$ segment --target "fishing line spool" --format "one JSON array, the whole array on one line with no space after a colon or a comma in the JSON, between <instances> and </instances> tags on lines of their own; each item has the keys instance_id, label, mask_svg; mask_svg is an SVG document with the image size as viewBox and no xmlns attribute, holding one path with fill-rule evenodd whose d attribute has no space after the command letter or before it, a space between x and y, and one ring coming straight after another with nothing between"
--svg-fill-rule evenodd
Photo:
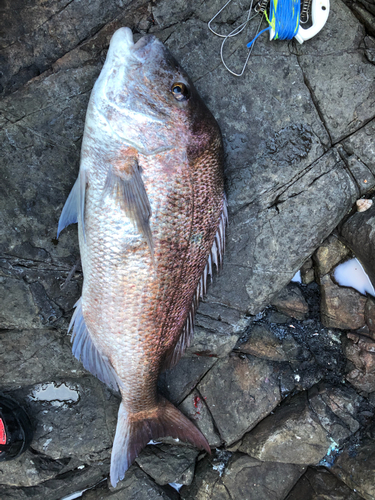
<instances>
[{"instance_id":1,"label":"fishing line spool","mask_svg":"<svg viewBox=\"0 0 375 500\"><path fill-rule=\"evenodd\" d=\"M253 9L256 14L250 15L254 4L252 0L245 21L227 35L221 34L217 32L212 28L211 24L219 15L233 0L228 0L226 4L216 13L208 23L208 27L212 33L224 39L222 43L220 52L222 63L229 72L235 76L242 76L252 52L256 40L263 32L270 31L270 40L290 40L294 38L301 44L305 41L310 39L320 32L327 20L329 15L329 0L259 0ZM224 46L228 39L238 35L244 30L249 22L257 16L260 16L260 20L255 37L246 45L249 49L246 60L240 73L236 73L229 68L225 62L223 54ZM269 26L260 32L260 27L265 16ZM300 25L309 22L309 15L311 5L311 26L306 29ZM269 15L267 15L267 7L270 2Z\"/></svg>"}]
</instances>

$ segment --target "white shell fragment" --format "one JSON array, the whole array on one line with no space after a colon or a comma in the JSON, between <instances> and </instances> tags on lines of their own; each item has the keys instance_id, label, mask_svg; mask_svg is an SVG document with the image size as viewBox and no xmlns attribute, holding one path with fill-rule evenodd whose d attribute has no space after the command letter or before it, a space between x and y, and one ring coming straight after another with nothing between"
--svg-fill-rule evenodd
<instances>
[{"instance_id":1,"label":"white shell fragment","mask_svg":"<svg viewBox=\"0 0 375 500\"><path fill-rule=\"evenodd\" d=\"M360 199L356 201L357 209L358 212L362 212L366 211L372 206L373 202L372 200L368 199Z\"/></svg>"}]
</instances>

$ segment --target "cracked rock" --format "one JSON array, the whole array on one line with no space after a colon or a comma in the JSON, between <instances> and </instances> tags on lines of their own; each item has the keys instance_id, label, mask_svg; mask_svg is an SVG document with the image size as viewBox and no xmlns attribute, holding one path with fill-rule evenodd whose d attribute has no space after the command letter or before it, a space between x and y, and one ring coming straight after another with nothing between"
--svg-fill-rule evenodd
<instances>
[{"instance_id":1,"label":"cracked rock","mask_svg":"<svg viewBox=\"0 0 375 500\"><path fill-rule=\"evenodd\" d=\"M177 405L182 402L185 398L195 387L208 370L209 371L216 362L218 360L214 357L200 356L186 356L182 357L177 365L171 369L164 372L160 375L158 385L160 391L168 400Z\"/></svg>"},{"instance_id":2,"label":"cracked rock","mask_svg":"<svg viewBox=\"0 0 375 500\"><path fill-rule=\"evenodd\" d=\"M317 276L320 278L332 271L334 267L345 259L349 255L350 251L335 235L330 235L319 247L314 254L313 258L315 265Z\"/></svg>"},{"instance_id":3,"label":"cracked rock","mask_svg":"<svg viewBox=\"0 0 375 500\"><path fill-rule=\"evenodd\" d=\"M373 500L375 497L375 452L374 429L373 425L366 437L357 444L348 444L332 466L331 471L351 489L356 491L362 497L366 500Z\"/></svg>"},{"instance_id":4,"label":"cracked rock","mask_svg":"<svg viewBox=\"0 0 375 500\"><path fill-rule=\"evenodd\" d=\"M364 48L360 48L360 43L364 37L364 29L347 6L339 0L330 6L329 20L318 36L297 48L301 55L298 59L305 76L308 85L311 90L333 143L336 143L365 125L367 121L373 117L372 105L374 88L375 66L370 64L363 64ZM345 30L340 30L337 26L345 26ZM341 57L336 57L339 52ZM360 88L361 92L356 91Z\"/></svg>"},{"instance_id":5,"label":"cracked rock","mask_svg":"<svg viewBox=\"0 0 375 500\"><path fill-rule=\"evenodd\" d=\"M171 483L175 483L187 485L191 484L194 475L196 459L199 453L198 449L182 446L153 445L145 448L136 461L143 471L154 479L157 484L164 485Z\"/></svg>"},{"instance_id":6,"label":"cracked rock","mask_svg":"<svg viewBox=\"0 0 375 500\"><path fill-rule=\"evenodd\" d=\"M257 459L268 462L292 463L297 464L316 464L326 455L331 443L328 433L322 427L319 420L309 407L306 395L302 394L294 397L289 403L278 408L276 412L266 418L252 431L244 437L239 450Z\"/></svg>"},{"instance_id":7,"label":"cracked rock","mask_svg":"<svg viewBox=\"0 0 375 500\"><path fill-rule=\"evenodd\" d=\"M178 496L172 488L168 487L168 489L162 487L158 485L146 474L137 466L133 465L127 472L124 479L118 483L116 489L109 488L107 484L103 482L96 488L87 491L83 493L82 498L84 500L103 500L108 498L112 500L141 500L177 500Z\"/></svg>"},{"instance_id":8,"label":"cracked rock","mask_svg":"<svg viewBox=\"0 0 375 500\"><path fill-rule=\"evenodd\" d=\"M109 466L109 462L103 463L104 462L90 466L81 465L68 471L62 475L44 482L36 486L24 487L13 487L0 485L0 498L12 500L27 500L31 498L38 499L59 500L76 492L80 492L100 482L106 477Z\"/></svg>"},{"instance_id":9,"label":"cracked rock","mask_svg":"<svg viewBox=\"0 0 375 500\"><path fill-rule=\"evenodd\" d=\"M285 336L281 341L267 325L261 324L255 324L251 329L250 336L248 340L239 346L239 351L243 353L250 354L254 356L272 361L277 361L281 362L286 361L296 361L301 355L301 349L300 347L290 334Z\"/></svg>"},{"instance_id":10,"label":"cracked rock","mask_svg":"<svg viewBox=\"0 0 375 500\"><path fill-rule=\"evenodd\" d=\"M198 465L194 481L190 488L182 488L181 493L182 500L231 500L238 499L249 500L253 499L260 500L282 500L304 471L304 467L296 465L276 463L264 463L245 455L235 453L228 463L207 459L202 460Z\"/></svg>"},{"instance_id":11,"label":"cracked rock","mask_svg":"<svg viewBox=\"0 0 375 500\"><path fill-rule=\"evenodd\" d=\"M198 385L198 389L205 401L213 417L221 437L228 446L241 438L243 434L253 427L277 406L281 399L278 378L278 371L271 362L250 356L240 355L231 355L228 359L219 360Z\"/></svg>"},{"instance_id":12,"label":"cracked rock","mask_svg":"<svg viewBox=\"0 0 375 500\"><path fill-rule=\"evenodd\" d=\"M355 492L349 489L345 484L332 474L326 468L317 468L309 467L303 476L299 480L284 500L329 500L361 500L362 497Z\"/></svg>"},{"instance_id":13,"label":"cracked rock","mask_svg":"<svg viewBox=\"0 0 375 500\"><path fill-rule=\"evenodd\" d=\"M0 463L0 484L19 487L28 487L37 485L46 481L58 475L71 459L67 459L60 461L55 461L48 457L34 453L29 450L11 463L6 461Z\"/></svg>"},{"instance_id":14,"label":"cracked rock","mask_svg":"<svg viewBox=\"0 0 375 500\"><path fill-rule=\"evenodd\" d=\"M329 328L334 328L350 330L355 330L361 328L365 325L365 313L366 297L353 289L339 286L334 283L329 274L320 279L321 287L321 320L323 325Z\"/></svg>"},{"instance_id":15,"label":"cracked rock","mask_svg":"<svg viewBox=\"0 0 375 500\"><path fill-rule=\"evenodd\" d=\"M59 333L55 330L36 329L16 331L11 330L0 333L0 352L6 353L2 361L2 370L1 385L3 389L13 390L19 387L26 386L32 381L36 384L64 377L78 377L88 373L81 364L72 356L69 338L65 333Z\"/></svg>"},{"instance_id":16,"label":"cracked rock","mask_svg":"<svg viewBox=\"0 0 375 500\"><path fill-rule=\"evenodd\" d=\"M375 342L371 339L361 336L353 334L348 334L348 341L345 347L345 353L348 359L354 364L354 368L346 376L347 380L356 388L369 393L375 391Z\"/></svg>"},{"instance_id":17,"label":"cracked rock","mask_svg":"<svg viewBox=\"0 0 375 500\"><path fill-rule=\"evenodd\" d=\"M364 212L357 212L348 219L343 225L340 230L340 235L346 244L353 252L364 268L372 283L375 284L375 268L374 264L375 260L375 233L374 229L375 225L375 206L371 206L370 209Z\"/></svg>"},{"instance_id":18,"label":"cracked rock","mask_svg":"<svg viewBox=\"0 0 375 500\"><path fill-rule=\"evenodd\" d=\"M293 397L289 402L282 405L271 415L267 417L243 438L239 450L259 460L266 461L312 465L319 463L330 451L332 445L339 446L351 435L359 429L360 425L355 418L361 399L352 389L341 389L322 386L310 389L308 396L303 393Z\"/></svg>"},{"instance_id":19,"label":"cracked rock","mask_svg":"<svg viewBox=\"0 0 375 500\"><path fill-rule=\"evenodd\" d=\"M215 427L215 425L211 415L207 407L205 400L196 389L192 393L187 396L183 402L179 405L179 409L190 419L206 438L211 448L217 447L221 445L222 441Z\"/></svg>"},{"instance_id":20,"label":"cracked rock","mask_svg":"<svg viewBox=\"0 0 375 500\"><path fill-rule=\"evenodd\" d=\"M102 383L91 376L77 380L65 378L60 384L56 381L22 388L14 392L18 399L27 401L27 411L36 428L31 446L35 450L56 460L69 457L74 457L87 463L108 458L110 453L118 408L118 401ZM59 387L63 388L63 392L59 391Z\"/></svg>"},{"instance_id":21,"label":"cracked rock","mask_svg":"<svg viewBox=\"0 0 375 500\"><path fill-rule=\"evenodd\" d=\"M305 319L309 311L307 303L303 296L301 291L298 286L288 285L288 287L284 288L271 303L278 311L287 315L295 318L301 320Z\"/></svg>"}]
</instances>

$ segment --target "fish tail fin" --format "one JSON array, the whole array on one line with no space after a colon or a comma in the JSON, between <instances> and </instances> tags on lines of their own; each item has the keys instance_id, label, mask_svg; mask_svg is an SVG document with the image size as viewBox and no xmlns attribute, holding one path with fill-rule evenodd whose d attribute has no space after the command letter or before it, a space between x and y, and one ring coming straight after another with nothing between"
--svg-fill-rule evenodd
<instances>
[{"instance_id":1,"label":"fish tail fin","mask_svg":"<svg viewBox=\"0 0 375 500\"><path fill-rule=\"evenodd\" d=\"M168 436L189 442L200 449L204 449L209 453L211 453L209 445L206 439L190 420L168 401L160 397L160 402L153 412L149 414L145 417L145 413L135 414L128 414L125 409L122 402L119 409L116 432L113 445L111 459L110 478L112 486L115 487L119 481L123 479L126 471L140 452L147 444L150 440Z\"/></svg>"}]
</instances>

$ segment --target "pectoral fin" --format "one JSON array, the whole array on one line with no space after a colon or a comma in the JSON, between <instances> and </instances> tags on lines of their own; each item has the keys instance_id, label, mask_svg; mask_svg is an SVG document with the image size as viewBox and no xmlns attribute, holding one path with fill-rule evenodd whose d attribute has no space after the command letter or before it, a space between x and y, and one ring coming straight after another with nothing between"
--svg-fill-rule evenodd
<instances>
[{"instance_id":1,"label":"pectoral fin","mask_svg":"<svg viewBox=\"0 0 375 500\"><path fill-rule=\"evenodd\" d=\"M139 232L145 237L152 256L154 255L153 239L149 221L151 216L151 207L142 178L140 168L137 162L134 158L127 157L122 163L111 167L107 176L104 189L104 195L110 194L115 196L127 216L134 224Z\"/></svg>"}]
</instances>

